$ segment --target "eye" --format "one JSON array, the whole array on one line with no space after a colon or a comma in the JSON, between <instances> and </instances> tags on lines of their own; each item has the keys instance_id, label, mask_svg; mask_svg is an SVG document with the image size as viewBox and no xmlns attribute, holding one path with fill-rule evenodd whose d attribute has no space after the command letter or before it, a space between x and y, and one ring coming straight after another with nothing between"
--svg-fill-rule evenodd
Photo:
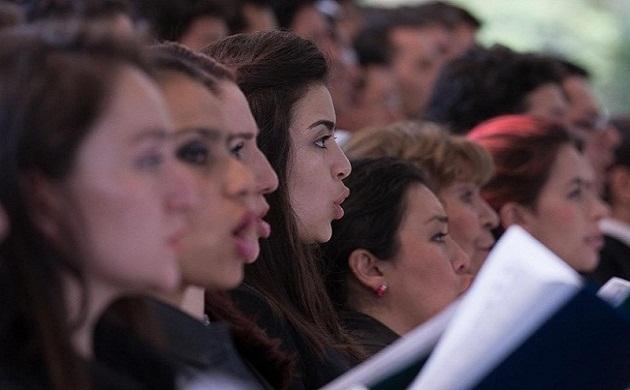
<instances>
[{"instance_id":1,"label":"eye","mask_svg":"<svg viewBox=\"0 0 630 390\"><path fill-rule=\"evenodd\" d=\"M145 154L144 154L138 158L134 161L134 166L139 169L146 170L154 169L158 167L163 161L163 157L161 153L155 152L150 152Z\"/></svg>"},{"instance_id":2,"label":"eye","mask_svg":"<svg viewBox=\"0 0 630 390\"><path fill-rule=\"evenodd\" d=\"M320 138L314 142L316 146L323 149L327 149L327 148L326 144L328 140L332 138L332 136L331 135L327 135Z\"/></svg>"},{"instance_id":3,"label":"eye","mask_svg":"<svg viewBox=\"0 0 630 390\"><path fill-rule=\"evenodd\" d=\"M207 145L197 140L193 140L186 143L179 147L176 152L176 155L178 159L189 164L199 166L206 165L209 161L209 151Z\"/></svg>"},{"instance_id":4,"label":"eye","mask_svg":"<svg viewBox=\"0 0 630 390\"><path fill-rule=\"evenodd\" d=\"M447 231L445 232L439 232L437 233L431 237L431 241L443 244L444 243L446 242L446 237L448 236L448 232Z\"/></svg>"},{"instance_id":5,"label":"eye","mask_svg":"<svg viewBox=\"0 0 630 390\"><path fill-rule=\"evenodd\" d=\"M229 146L229 152L238 159L240 160L242 157L242 152L244 148L245 144L245 142L241 140L236 143Z\"/></svg>"},{"instance_id":6,"label":"eye","mask_svg":"<svg viewBox=\"0 0 630 390\"><path fill-rule=\"evenodd\" d=\"M473 191L469 190L466 190L462 192L460 198L464 203L468 203L469 204L473 202L474 195Z\"/></svg>"},{"instance_id":7,"label":"eye","mask_svg":"<svg viewBox=\"0 0 630 390\"><path fill-rule=\"evenodd\" d=\"M583 195L583 190L581 187L577 187L569 192L567 196L568 199L577 200L581 199Z\"/></svg>"}]
</instances>

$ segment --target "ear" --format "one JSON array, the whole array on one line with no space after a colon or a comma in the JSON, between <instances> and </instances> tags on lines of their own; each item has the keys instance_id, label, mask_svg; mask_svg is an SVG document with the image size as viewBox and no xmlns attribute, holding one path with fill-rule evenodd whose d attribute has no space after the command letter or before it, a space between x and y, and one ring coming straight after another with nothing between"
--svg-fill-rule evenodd
<instances>
[{"instance_id":1,"label":"ear","mask_svg":"<svg viewBox=\"0 0 630 390\"><path fill-rule=\"evenodd\" d=\"M359 283L369 290L373 291L386 282L383 274L381 265L382 261L369 251L362 249L355 249L350 255L348 259L348 263L350 270Z\"/></svg>"},{"instance_id":2,"label":"ear","mask_svg":"<svg viewBox=\"0 0 630 390\"><path fill-rule=\"evenodd\" d=\"M518 224L526 229L530 220L531 211L525 207L515 202L508 202L504 205L503 205L499 211L500 218L502 227L505 229L514 224Z\"/></svg>"},{"instance_id":3,"label":"ear","mask_svg":"<svg viewBox=\"0 0 630 390\"><path fill-rule=\"evenodd\" d=\"M36 227L49 239L58 244L62 242L62 224L63 198L61 189L59 185L54 183L49 179L38 173L29 173L24 178L21 183L26 195L26 201L30 216Z\"/></svg>"}]
</instances>

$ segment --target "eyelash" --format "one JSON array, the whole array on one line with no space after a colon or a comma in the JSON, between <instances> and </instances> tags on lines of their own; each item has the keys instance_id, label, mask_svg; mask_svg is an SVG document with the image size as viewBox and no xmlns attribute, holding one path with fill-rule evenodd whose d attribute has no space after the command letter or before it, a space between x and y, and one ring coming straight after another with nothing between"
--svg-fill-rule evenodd
<instances>
[{"instance_id":1,"label":"eyelash","mask_svg":"<svg viewBox=\"0 0 630 390\"><path fill-rule=\"evenodd\" d=\"M335 139L337 138L331 135L327 135L320 138L314 142L316 146L323 149L327 149L326 142L331 139Z\"/></svg>"},{"instance_id":2,"label":"eyelash","mask_svg":"<svg viewBox=\"0 0 630 390\"><path fill-rule=\"evenodd\" d=\"M182 161L196 166L202 166L208 163L210 154L208 149L206 145L198 141L192 141L183 145L177 149L176 154L177 158Z\"/></svg>"},{"instance_id":3,"label":"eyelash","mask_svg":"<svg viewBox=\"0 0 630 390\"><path fill-rule=\"evenodd\" d=\"M576 188L578 189L575 189L570 192L569 191L568 198L571 199L578 199L582 197L583 191L581 188Z\"/></svg>"},{"instance_id":4,"label":"eyelash","mask_svg":"<svg viewBox=\"0 0 630 390\"><path fill-rule=\"evenodd\" d=\"M445 239L448 235L448 232L438 232L438 233L433 236L432 236L431 240L435 242L441 243L445 243L446 242Z\"/></svg>"},{"instance_id":5,"label":"eyelash","mask_svg":"<svg viewBox=\"0 0 630 390\"><path fill-rule=\"evenodd\" d=\"M135 160L134 164L138 169L147 170L153 169L158 167L163 161L163 156L159 153L155 152L151 152L141 156Z\"/></svg>"},{"instance_id":6,"label":"eyelash","mask_svg":"<svg viewBox=\"0 0 630 390\"><path fill-rule=\"evenodd\" d=\"M243 141L240 141L239 143L235 145L230 147L230 153L236 157L237 159L241 159L242 157L241 153L244 148L245 144Z\"/></svg>"}]
</instances>

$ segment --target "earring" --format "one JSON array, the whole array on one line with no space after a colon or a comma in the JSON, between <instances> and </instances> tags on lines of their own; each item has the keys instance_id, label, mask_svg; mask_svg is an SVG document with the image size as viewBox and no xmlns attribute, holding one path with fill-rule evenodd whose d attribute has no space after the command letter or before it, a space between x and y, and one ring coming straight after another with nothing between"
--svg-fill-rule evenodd
<instances>
[{"instance_id":1,"label":"earring","mask_svg":"<svg viewBox=\"0 0 630 390\"><path fill-rule=\"evenodd\" d=\"M384 283L380 285L375 289L374 290L375 295L380 298L384 296L387 289L388 288L386 284Z\"/></svg>"}]
</instances>

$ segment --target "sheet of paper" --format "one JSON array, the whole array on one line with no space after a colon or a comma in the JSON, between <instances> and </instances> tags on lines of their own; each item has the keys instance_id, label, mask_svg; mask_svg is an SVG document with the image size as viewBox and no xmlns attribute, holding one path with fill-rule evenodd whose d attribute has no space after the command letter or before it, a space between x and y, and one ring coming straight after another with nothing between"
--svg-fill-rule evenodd
<instances>
[{"instance_id":1,"label":"sheet of paper","mask_svg":"<svg viewBox=\"0 0 630 390\"><path fill-rule=\"evenodd\" d=\"M404 368L421 358L426 357L435 346L454 313L459 302L454 302L439 314L407 334L365 362L349 371L325 386L322 390L344 390L355 388L369 387L393 372Z\"/></svg>"},{"instance_id":2,"label":"sheet of paper","mask_svg":"<svg viewBox=\"0 0 630 390\"><path fill-rule=\"evenodd\" d=\"M506 231L491 253L470 289L462 299L457 310L435 349L411 388L427 390L465 389L473 386L522 342L550 315L578 291L582 284L582 279L574 270L520 227L514 225Z\"/></svg>"},{"instance_id":3,"label":"sheet of paper","mask_svg":"<svg viewBox=\"0 0 630 390\"><path fill-rule=\"evenodd\" d=\"M598 296L609 303L614 307L619 306L627 300L630 295L630 281L618 277L614 277L609 280L601 287L597 293Z\"/></svg>"}]
</instances>

